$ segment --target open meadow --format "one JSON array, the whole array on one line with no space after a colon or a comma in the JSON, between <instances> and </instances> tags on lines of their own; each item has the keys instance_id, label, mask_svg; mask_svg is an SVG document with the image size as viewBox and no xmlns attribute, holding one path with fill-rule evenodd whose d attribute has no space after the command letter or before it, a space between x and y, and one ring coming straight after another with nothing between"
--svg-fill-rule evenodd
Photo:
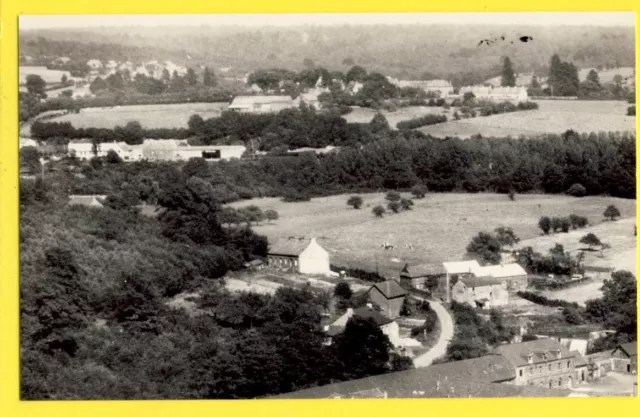
<instances>
[{"instance_id":1,"label":"open meadow","mask_svg":"<svg viewBox=\"0 0 640 417\"><path fill-rule=\"evenodd\" d=\"M422 132L436 137L455 136L467 138L480 133L483 137L499 136L534 136L551 133L560 134L570 129L582 133L606 131L622 131L635 132L635 117L626 116L626 110L629 104L623 101L542 100L538 100L539 109L535 110L506 113L496 115L459 120L451 120L446 123L428 126L418 129Z\"/></svg>"},{"instance_id":2,"label":"open meadow","mask_svg":"<svg viewBox=\"0 0 640 417\"><path fill-rule=\"evenodd\" d=\"M346 206L347 195L316 198L308 202L285 203L275 198L258 199L233 203L233 207L237 208L255 204L264 210L273 209L279 213L280 219L271 223L264 222L253 227L258 233L266 235L273 244L278 238L297 237L314 237L331 253L331 264L360 268L375 272L377 262L380 273L388 277L397 276L405 263L416 264L460 260L464 258L467 245L473 236L482 231L490 231L500 226L512 227L518 237L524 240L538 237L541 233L537 225L540 216L567 216L573 213L587 217L592 225L603 223L602 214L607 205L614 204L620 209L623 218L635 217L635 201L615 198L599 197L576 198L567 196L535 195L516 195L516 201L510 201L506 195L492 194L427 194L426 198L415 200L413 210L396 214L387 214L382 218L375 218L371 210L376 204L384 204L384 194L362 194L364 205L359 211ZM394 250L384 250L381 246L384 241L395 246ZM406 249L405 244L413 245L414 250ZM632 239L633 227L627 224ZM625 224L623 220L619 220L619 225Z\"/></svg>"},{"instance_id":3,"label":"open meadow","mask_svg":"<svg viewBox=\"0 0 640 417\"><path fill-rule=\"evenodd\" d=\"M190 116L197 114L204 118L218 117L228 107L228 103L182 103L180 104L166 104L119 106L104 108L86 108L75 114L69 114L50 120L54 122L69 122L76 128L106 128L111 129L118 125L122 126L131 121L139 121L144 128L187 128Z\"/></svg>"},{"instance_id":4,"label":"open meadow","mask_svg":"<svg viewBox=\"0 0 640 417\"><path fill-rule=\"evenodd\" d=\"M446 115L448 119L452 119L453 110L446 110L441 107L415 106L408 107L402 107L393 112L385 110L377 110L369 108L357 107L353 107L351 112L342 117L349 123L369 123L378 112L383 114L391 127L395 128L398 122L421 117L430 114L442 114Z\"/></svg>"},{"instance_id":5,"label":"open meadow","mask_svg":"<svg viewBox=\"0 0 640 417\"><path fill-rule=\"evenodd\" d=\"M26 83L26 77L31 74L35 75L39 75L47 84L51 84L60 83L62 76L65 75L70 79L76 79L78 78L71 77L69 71L55 70L50 70L43 66L19 66L19 84L21 85Z\"/></svg>"}]
</instances>

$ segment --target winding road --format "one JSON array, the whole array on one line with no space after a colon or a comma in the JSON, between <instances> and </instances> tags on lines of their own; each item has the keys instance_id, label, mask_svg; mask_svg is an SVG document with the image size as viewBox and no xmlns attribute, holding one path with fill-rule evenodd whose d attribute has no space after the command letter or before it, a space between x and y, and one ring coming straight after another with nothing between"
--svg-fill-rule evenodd
<instances>
[{"instance_id":1,"label":"winding road","mask_svg":"<svg viewBox=\"0 0 640 417\"><path fill-rule=\"evenodd\" d=\"M448 311L444 308L440 302L429 300L427 300L437 315L440 323L441 331L437 343L427 352L414 358L414 366L417 368L430 366L434 360L439 358L445 355L448 346L454 334L454 325L453 320Z\"/></svg>"}]
</instances>

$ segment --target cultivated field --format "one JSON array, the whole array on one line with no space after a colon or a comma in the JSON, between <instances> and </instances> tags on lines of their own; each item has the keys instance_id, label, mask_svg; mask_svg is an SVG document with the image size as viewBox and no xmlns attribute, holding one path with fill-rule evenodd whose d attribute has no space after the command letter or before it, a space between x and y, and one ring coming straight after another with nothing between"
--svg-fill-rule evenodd
<instances>
[{"instance_id":1,"label":"cultivated field","mask_svg":"<svg viewBox=\"0 0 640 417\"><path fill-rule=\"evenodd\" d=\"M190 117L196 113L205 119L218 116L228 107L228 103L184 103L179 104L136 105L130 106L117 106L106 108L86 108L75 114L69 114L50 120L56 122L70 122L75 128L107 128L111 129L118 125L122 126L131 121L139 121L144 128L186 128Z\"/></svg>"},{"instance_id":2,"label":"cultivated field","mask_svg":"<svg viewBox=\"0 0 640 417\"><path fill-rule=\"evenodd\" d=\"M377 262L381 275L397 276L405 262L413 264L460 260L465 256L465 248L473 236L481 231L490 231L499 226L510 226L521 239L530 239L541 235L537 225L540 216L567 216L572 213L588 217L592 224L602 223L602 213L608 204L614 204L620 209L623 218L635 217L635 201L614 198L596 197L575 198L566 196L528 195L518 195L515 201L510 201L505 195L487 194L428 194L425 199L416 200L413 211L385 215L382 219L374 217L371 211L373 206L384 203L384 194L363 194L364 208L356 210L346 206L347 195L313 199L309 202L285 203L273 198L232 203L235 208L254 204L264 209L274 209L280 214L280 219L270 224L264 223L253 228L259 233L266 235L273 244L277 239L291 236L302 237L314 237L331 253L331 263L375 271ZM393 251L386 251L380 247L384 241L396 246ZM408 242L414 246L413 251L404 247ZM632 228L627 232L632 236Z\"/></svg>"},{"instance_id":3,"label":"cultivated field","mask_svg":"<svg viewBox=\"0 0 640 417\"><path fill-rule=\"evenodd\" d=\"M628 103L621 101L538 100L539 110L521 111L455 121L451 120L447 123L428 126L418 129L424 133L438 137L453 136L464 138L477 134L487 137L494 136L534 136L547 133L562 133L570 129L586 133L604 131L624 131L635 132L635 117L625 116Z\"/></svg>"},{"instance_id":4,"label":"cultivated field","mask_svg":"<svg viewBox=\"0 0 640 417\"><path fill-rule=\"evenodd\" d=\"M450 110L445 112L442 107L410 106L412 107L403 107L393 112L382 110L380 111L386 118L390 126L395 128L397 123L403 121L420 117L430 114L445 114L449 120L451 117L452 111ZM369 123L378 111L374 109L358 107L352 107L352 111L342 117L349 123Z\"/></svg>"},{"instance_id":5,"label":"cultivated field","mask_svg":"<svg viewBox=\"0 0 640 417\"><path fill-rule=\"evenodd\" d=\"M43 66L19 66L19 84L24 84L26 81L26 77L31 74L38 75L48 84L57 83L61 81L62 76L66 74L68 78L73 79L68 71L50 70Z\"/></svg>"}]
</instances>

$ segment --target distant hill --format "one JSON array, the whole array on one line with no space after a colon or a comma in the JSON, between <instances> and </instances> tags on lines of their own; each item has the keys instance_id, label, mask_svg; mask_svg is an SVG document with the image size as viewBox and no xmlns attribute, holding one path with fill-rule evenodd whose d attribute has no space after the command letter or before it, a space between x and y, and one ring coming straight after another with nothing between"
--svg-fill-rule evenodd
<instances>
[{"instance_id":1,"label":"distant hill","mask_svg":"<svg viewBox=\"0 0 640 417\"><path fill-rule=\"evenodd\" d=\"M136 59L169 59L179 64L209 65L215 68L228 67L247 71L267 67L279 67L298 70L304 67L303 60L308 59L331 70L347 70L353 63L390 75L403 78L434 77L450 78L451 74L476 73L478 83L500 73L500 59L505 55L511 58L517 72L545 72L552 54L558 53L561 59L571 61L580 68L606 66L635 67L634 49L635 43L633 28L599 27L548 27L420 25L368 25L361 26L266 27L258 28L237 27L133 28L107 28L63 30L25 30L20 32L20 53L28 55L46 55L83 56L87 58L114 59L114 55ZM526 43L519 39L525 36L530 37ZM90 48L85 40L93 42Z\"/></svg>"},{"instance_id":2,"label":"distant hill","mask_svg":"<svg viewBox=\"0 0 640 417\"><path fill-rule=\"evenodd\" d=\"M622 76L624 84L631 84L635 85L635 73L633 67L625 67L602 70L597 70L599 69L591 67L589 68L584 68L579 70L579 77L581 81L585 81L589 72L594 68L598 73L601 84L612 83L615 75L619 75ZM516 85L528 87L531 83L533 73L524 73L522 74L517 74L516 81ZM497 76L484 81L484 84L490 84L494 86L501 86L501 76ZM547 72L539 72L537 75L539 84L546 84Z\"/></svg>"}]
</instances>

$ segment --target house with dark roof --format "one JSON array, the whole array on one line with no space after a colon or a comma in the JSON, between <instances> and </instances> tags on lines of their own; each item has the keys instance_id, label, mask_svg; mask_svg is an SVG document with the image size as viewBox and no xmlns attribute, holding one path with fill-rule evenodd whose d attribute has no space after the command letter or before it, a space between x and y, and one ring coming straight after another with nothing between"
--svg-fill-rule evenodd
<instances>
[{"instance_id":1,"label":"house with dark roof","mask_svg":"<svg viewBox=\"0 0 640 417\"><path fill-rule=\"evenodd\" d=\"M431 288L437 288L440 281L443 281L446 276L446 270L442 264L423 264L413 265L405 264L399 275L401 283L413 288L427 291Z\"/></svg>"},{"instance_id":2,"label":"house with dark roof","mask_svg":"<svg viewBox=\"0 0 640 417\"><path fill-rule=\"evenodd\" d=\"M578 352L568 350L557 341L553 339L540 339L519 343L501 345L495 348L493 353L502 355L512 364L516 371L515 385L531 385L550 388L565 388L570 387L580 382L576 370L576 363L581 356Z\"/></svg>"},{"instance_id":3,"label":"house with dark roof","mask_svg":"<svg viewBox=\"0 0 640 417\"><path fill-rule=\"evenodd\" d=\"M281 239L268 249L267 259L269 267L276 269L315 275L335 276L336 274L330 270L330 257L328 252L318 244L315 238L297 238L291 237L286 239Z\"/></svg>"},{"instance_id":4,"label":"house with dark roof","mask_svg":"<svg viewBox=\"0 0 640 417\"><path fill-rule=\"evenodd\" d=\"M509 301L509 294L504 283L500 279L488 278L466 277L460 279L453 285L451 293L452 300L461 303L469 304L473 307L488 308L498 307L508 305Z\"/></svg>"},{"instance_id":5,"label":"house with dark roof","mask_svg":"<svg viewBox=\"0 0 640 417\"><path fill-rule=\"evenodd\" d=\"M355 309L348 308L346 312L332 323L325 327L325 331L327 338L326 344L332 344L332 338L344 331L349 320L355 316L372 320L383 333L389 337L389 339L399 339L399 328L397 323L393 320L385 316L373 308L371 304Z\"/></svg>"},{"instance_id":6,"label":"house with dark roof","mask_svg":"<svg viewBox=\"0 0 640 417\"><path fill-rule=\"evenodd\" d=\"M611 353L612 363L612 370L615 371L636 374L637 372L637 341L635 341L618 345Z\"/></svg>"},{"instance_id":7,"label":"house with dark roof","mask_svg":"<svg viewBox=\"0 0 640 417\"><path fill-rule=\"evenodd\" d=\"M362 398L496 398L511 397L567 397L571 392L566 389L551 389L542 387L514 385L515 369L505 357L498 355L488 355L483 357L434 365L428 367L390 373L349 381L317 387L271 397L275 399L339 399Z\"/></svg>"},{"instance_id":8,"label":"house with dark roof","mask_svg":"<svg viewBox=\"0 0 640 417\"><path fill-rule=\"evenodd\" d=\"M367 292L368 299L374 304L379 307L383 314L392 319L398 318L407 293L395 280L388 280L374 284Z\"/></svg>"}]
</instances>

